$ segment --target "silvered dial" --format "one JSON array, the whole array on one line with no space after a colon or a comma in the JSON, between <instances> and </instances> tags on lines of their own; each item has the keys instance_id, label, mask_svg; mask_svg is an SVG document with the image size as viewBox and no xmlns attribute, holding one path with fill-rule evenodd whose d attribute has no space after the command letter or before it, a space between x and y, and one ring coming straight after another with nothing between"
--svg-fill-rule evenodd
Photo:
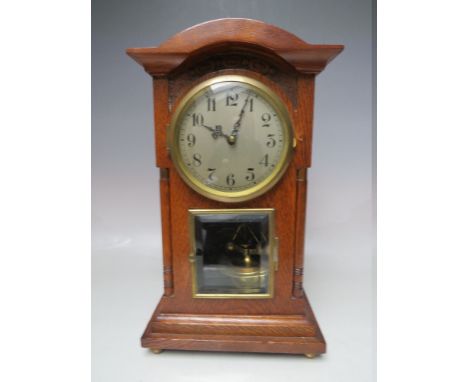
<instances>
[{"instance_id":1,"label":"silvered dial","mask_svg":"<svg viewBox=\"0 0 468 382\"><path fill-rule=\"evenodd\" d=\"M275 182L286 165L291 144L291 135L288 117L284 108L274 94L258 82L236 76L225 76L201 87L182 104L173 127L173 145L175 149L178 167L184 178L191 186L205 195L215 199L227 201L245 200L261 193Z\"/></svg>"}]
</instances>

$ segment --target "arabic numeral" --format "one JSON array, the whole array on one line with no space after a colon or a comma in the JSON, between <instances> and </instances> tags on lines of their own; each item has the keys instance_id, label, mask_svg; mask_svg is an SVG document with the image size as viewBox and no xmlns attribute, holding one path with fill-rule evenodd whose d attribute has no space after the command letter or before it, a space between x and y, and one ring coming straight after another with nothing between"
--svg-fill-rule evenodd
<instances>
[{"instance_id":1,"label":"arabic numeral","mask_svg":"<svg viewBox=\"0 0 468 382\"><path fill-rule=\"evenodd\" d=\"M244 178L248 181L253 181L255 178L254 168L248 168L247 171L247 176Z\"/></svg>"},{"instance_id":2,"label":"arabic numeral","mask_svg":"<svg viewBox=\"0 0 468 382\"><path fill-rule=\"evenodd\" d=\"M265 166L266 168L269 164L269 161L268 154L265 154L262 158L262 159L259 163L259 164Z\"/></svg>"},{"instance_id":3,"label":"arabic numeral","mask_svg":"<svg viewBox=\"0 0 468 382\"><path fill-rule=\"evenodd\" d=\"M207 111L216 111L216 100L213 98L207 98Z\"/></svg>"},{"instance_id":4,"label":"arabic numeral","mask_svg":"<svg viewBox=\"0 0 468 382\"><path fill-rule=\"evenodd\" d=\"M233 94L228 94L226 98L226 106L237 106L238 103L237 102L239 98L239 94L237 93L231 93Z\"/></svg>"},{"instance_id":5,"label":"arabic numeral","mask_svg":"<svg viewBox=\"0 0 468 382\"><path fill-rule=\"evenodd\" d=\"M232 174L227 175L226 180L226 184L229 186L234 186L235 184L234 174L230 173Z\"/></svg>"},{"instance_id":6,"label":"arabic numeral","mask_svg":"<svg viewBox=\"0 0 468 382\"><path fill-rule=\"evenodd\" d=\"M202 164L201 159L201 154L197 153L196 153L192 155L194 156L193 157L192 164L193 166L198 167Z\"/></svg>"},{"instance_id":7,"label":"arabic numeral","mask_svg":"<svg viewBox=\"0 0 468 382\"><path fill-rule=\"evenodd\" d=\"M193 126L200 126L204 124L204 118L202 114L200 113L193 113L192 116L192 122Z\"/></svg>"},{"instance_id":8,"label":"arabic numeral","mask_svg":"<svg viewBox=\"0 0 468 382\"><path fill-rule=\"evenodd\" d=\"M271 121L271 114L267 113L263 113L261 117L261 119L263 122L262 127L268 127L270 126L269 122Z\"/></svg>"},{"instance_id":9,"label":"arabic numeral","mask_svg":"<svg viewBox=\"0 0 468 382\"><path fill-rule=\"evenodd\" d=\"M208 179L209 180L213 182L214 181L215 181L214 175L216 170L216 168L208 168L207 171L209 172Z\"/></svg>"},{"instance_id":10,"label":"arabic numeral","mask_svg":"<svg viewBox=\"0 0 468 382\"><path fill-rule=\"evenodd\" d=\"M267 139L266 146L270 148L272 148L276 146L276 140L274 138L275 134L268 134Z\"/></svg>"},{"instance_id":11,"label":"arabic numeral","mask_svg":"<svg viewBox=\"0 0 468 382\"><path fill-rule=\"evenodd\" d=\"M194 134L190 133L191 134L188 134L186 138L188 143L186 144L190 147L193 147L195 145L196 141L196 136Z\"/></svg>"},{"instance_id":12,"label":"arabic numeral","mask_svg":"<svg viewBox=\"0 0 468 382\"><path fill-rule=\"evenodd\" d=\"M253 112L254 108L253 107L253 103L254 99L252 97L249 101L249 111L252 112Z\"/></svg>"}]
</instances>

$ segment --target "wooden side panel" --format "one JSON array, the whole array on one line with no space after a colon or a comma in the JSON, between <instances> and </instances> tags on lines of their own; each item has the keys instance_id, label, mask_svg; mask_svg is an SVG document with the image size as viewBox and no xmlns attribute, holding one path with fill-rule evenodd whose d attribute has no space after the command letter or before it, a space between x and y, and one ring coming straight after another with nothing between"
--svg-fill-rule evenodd
<instances>
[{"instance_id":1,"label":"wooden side panel","mask_svg":"<svg viewBox=\"0 0 468 382\"><path fill-rule=\"evenodd\" d=\"M295 298L300 298L304 296L303 287L303 273L304 251L305 226L306 210L306 205L307 185L306 181L307 169L303 168L297 171L297 181L296 200L297 206L296 219L295 248L293 274L293 286L292 293Z\"/></svg>"},{"instance_id":2,"label":"wooden side panel","mask_svg":"<svg viewBox=\"0 0 468 382\"><path fill-rule=\"evenodd\" d=\"M168 88L169 90L168 80L164 78L153 78L153 85L154 115L154 133L156 157L156 166L162 168L167 168L171 167L171 162L169 153L167 147L167 127L170 121L169 100L169 95Z\"/></svg>"},{"instance_id":3,"label":"wooden side panel","mask_svg":"<svg viewBox=\"0 0 468 382\"><path fill-rule=\"evenodd\" d=\"M160 169L160 194L161 216L162 237L163 259L163 269L164 291L164 296L171 296L173 293L173 271L172 258L171 227L170 196L169 173L168 169L162 168L164 169Z\"/></svg>"},{"instance_id":4,"label":"wooden side panel","mask_svg":"<svg viewBox=\"0 0 468 382\"><path fill-rule=\"evenodd\" d=\"M308 76L303 75L298 78L297 84L298 100L298 104L294 114L295 118L295 123L297 134L297 141L298 139L296 162L298 168L309 167L311 166L312 145L313 129L313 112L315 76L312 75Z\"/></svg>"}]
</instances>

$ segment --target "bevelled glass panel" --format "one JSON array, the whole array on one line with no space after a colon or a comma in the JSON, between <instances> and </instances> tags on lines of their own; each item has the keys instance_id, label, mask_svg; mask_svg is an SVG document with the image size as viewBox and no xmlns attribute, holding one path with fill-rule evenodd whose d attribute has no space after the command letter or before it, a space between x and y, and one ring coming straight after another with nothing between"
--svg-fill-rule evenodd
<instances>
[{"instance_id":1,"label":"bevelled glass panel","mask_svg":"<svg viewBox=\"0 0 468 382\"><path fill-rule=\"evenodd\" d=\"M272 284L273 247L272 242L273 216L273 209L259 210L191 210L192 221L193 265L194 296L220 297L227 296L248 297L252 296L261 297L270 297Z\"/></svg>"}]
</instances>

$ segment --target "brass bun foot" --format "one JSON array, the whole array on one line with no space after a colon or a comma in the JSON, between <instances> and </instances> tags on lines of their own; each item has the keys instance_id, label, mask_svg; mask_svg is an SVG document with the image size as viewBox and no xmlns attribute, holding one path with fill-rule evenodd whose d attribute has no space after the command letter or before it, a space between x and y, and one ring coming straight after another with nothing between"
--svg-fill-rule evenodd
<instances>
[{"instance_id":1,"label":"brass bun foot","mask_svg":"<svg viewBox=\"0 0 468 382\"><path fill-rule=\"evenodd\" d=\"M315 358L317 355L318 354L312 353L305 353L305 356L310 359Z\"/></svg>"},{"instance_id":2,"label":"brass bun foot","mask_svg":"<svg viewBox=\"0 0 468 382\"><path fill-rule=\"evenodd\" d=\"M162 349L150 349L152 353L156 354L160 354L162 351Z\"/></svg>"}]
</instances>

